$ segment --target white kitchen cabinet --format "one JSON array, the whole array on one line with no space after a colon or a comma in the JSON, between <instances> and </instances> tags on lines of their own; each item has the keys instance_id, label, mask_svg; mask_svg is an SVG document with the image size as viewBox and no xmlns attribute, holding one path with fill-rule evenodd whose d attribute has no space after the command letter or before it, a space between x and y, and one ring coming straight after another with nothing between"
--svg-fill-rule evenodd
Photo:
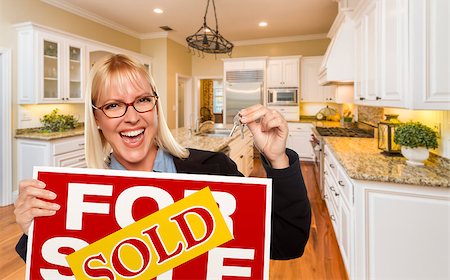
<instances>
[{"instance_id":1,"label":"white kitchen cabinet","mask_svg":"<svg viewBox=\"0 0 450 280\"><path fill-rule=\"evenodd\" d=\"M40 166L71 167L86 167L84 143L84 136L75 136L53 140L19 139L17 141L17 175L18 181L25 179L32 178L33 174L33 166Z\"/></svg>"},{"instance_id":2,"label":"white kitchen cabinet","mask_svg":"<svg viewBox=\"0 0 450 280\"><path fill-rule=\"evenodd\" d=\"M233 58L223 59L224 63L224 72L230 71L249 70L265 70L266 68L266 57L253 57L249 58Z\"/></svg>"},{"instance_id":3,"label":"white kitchen cabinet","mask_svg":"<svg viewBox=\"0 0 450 280\"><path fill-rule=\"evenodd\" d=\"M270 58L267 62L267 87L299 87L299 71L300 55L295 57L276 57Z\"/></svg>"},{"instance_id":4,"label":"white kitchen cabinet","mask_svg":"<svg viewBox=\"0 0 450 280\"><path fill-rule=\"evenodd\" d=\"M355 20L355 49L356 47L355 56L355 68L357 72L355 79L355 103L360 104L372 100L377 100L376 89L376 72L377 54L376 43L377 21L377 6L375 1L366 1L369 3Z\"/></svg>"},{"instance_id":5,"label":"white kitchen cabinet","mask_svg":"<svg viewBox=\"0 0 450 280\"><path fill-rule=\"evenodd\" d=\"M272 106L268 105L267 107L272 110L276 110L281 113L282 116L288 121L298 121L300 116L299 111L299 107L295 105L296 106Z\"/></svg>"},{"instance_id":6,"label":"white kitchen cabinet","mask_svg":"<svg viewBox=\"0 0 450 280\"><path fill-rule=\"evenodd\" d=\"M383 106L389 105L392 106L400 106L405 92L406 76L407 71L406 67L407 55L406 47L408 30L407 29L406 14L407 0L376 0L378 16L377 14L378 22L377 47L379 58L377 73L378 81L377 95Z\"/></svg>"},{"instance_id":7,"label":"white kitchen cabinet","mask_svg":"<svg viewBox=\"0 0 450 280\"><path fill-rule=\"evenodd\" d=\"M253 159L254 161L253 152L253 137L247 129L244 134L244 140L239 136L234 139L229 145L230 151L230 157L236 164L239 171L245 176L249 176L253 169Z\"/></svg>"},{"instance_id":8,"label":"white kitchen cabinet","mask_svg":"<svg viewBox=\"0 0 450 280\"><path fill-rule=\"evenodd\" d=\"M313 161L315 156L314 151L310 142L311 138L312 131L311 130L313 126L311 123L300 123L288 122L289 132L287 142L287 147L295 151L299 156L300 160L307 161Z\"/></svg>"},{"instance_id":9,"label":"white kitchen cabinet","mask_svg":"<svg viewBox=\"0 0 450 280\"><path fill-rule=\"evenodd\" d=\"M450 85L449 81L450 71L448 66L450 62L450 22L449 11L450 3L446 0L427 1L417 0L365 0L360 2L354 14L356 32L355 39L356 43L355 48L356 65L355 72L355 103L363 105L386 107L398 107L410 109L450 110Z\"/></svg>"},{"instance_id":10,"label":"white kitchen cabinet","mask_svg":"<svg viewBox=\"0 0 450 280\"><path fill-rule=\"evenodd\" d=\"M365 181L350 179L342 166L327 145L324 149L325 155L325 200L337 239L342 257L350 279L449 279L450 273L448 269L450 242L450 189L443 187L430 187L371 181Z\"/></svg>"},{"instance_id":11,"label":"white kitchen cabinet","mask_svg":"<svg viewBox=\"0 0 450 280\"><path fill-rule=\"evenodd\" d=\"M18 37L18 104L25 104L50 103L84 103L83 90L83 86L85 85L86 67L85 47L84 43L69 37L30 23L17 25Z\"/></svg>"},{"instance_id":12,"label":"white kitchen cabinet","mask_svg":"<svg viewBox=\"0 0 450 280\"><path fill-rule=\"evenodd\" d=\"M324 56L312 56L310 57L302 57L301 62L301 102L327 102L343 104L344 103L353 103L353 86L344 84L338 85L321 86L319 83L319 78L318 73Z\"/></svg>"},{"instance_id":13,"label":"white kitchen cabinet","mask_svg":"<svg viewBox=\"0 0 450 280\"><path fill-rule=\"evenodd\" d=\"M355 279L450 279L450 272L447 266L450 262L450 193L448 188L441 188L383 183L364 181L355 181L355 269Z\"/></svg>"},{"instance_id":14,"label":"white kitchen cabinet","mask_svg":"<svg viewBox=\"0 0 450 280\"><path fill-rule=\"evenodd\" d=\"M450 36L450 2L447 0L436 0L430 1L414 0L410 0L408 9L409 13L408 23L410 32L409 45L409 86L407 89L408 95L406 101L406 107L411 109L446 110L450 110Z\"/></svg>"},{"instance_id":15,"label":"white kitchen cabinet","mask_svg":"<svg viewBox=\"0 0 450 280\"><path fill-rule=\"evenodd\" d=\"M354 247L354 232L353 209L353 196L354 192L353 185L342 167L327 146L324 147L324 178L325 184L324 188L326 192L329 204L335 206L332 208L328 208L329 213L333 226L343 261L350 279L352 279L354 274Z\"/></svg>"}]
</instances>

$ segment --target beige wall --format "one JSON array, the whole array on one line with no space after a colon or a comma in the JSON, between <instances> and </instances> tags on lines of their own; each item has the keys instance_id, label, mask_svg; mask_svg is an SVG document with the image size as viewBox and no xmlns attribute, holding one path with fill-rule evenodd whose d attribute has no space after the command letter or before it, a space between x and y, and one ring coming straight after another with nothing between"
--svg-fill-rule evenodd
<instances>
[{"instance_id":1,"label":"beige wall","mask_svg":"<svg viewBox=\"0 0 450 280\"><path fill-rule=\"evenodd\" d=\"M267 56L287 56L292 55L313 56L326 54L325 52L330 41L327 37L326 39L291 42L242 46L235 46L231 57L233 58ZM216 56L207 54L203 56L193 56L192 61L192 76L223 76L223 65L222 58L230 58L226 55L218 55Z\"/></svg>"},{"instance_id":2,"label":"beige wall","mask_svg":"<svg viewBox=\"0 0 450 280\"><path fill-rule=\"evenodd\" d=\"M157 86L158 94L160 98L158 102L160 101L167 119L167 99L166 95L167 89L167 39L163 38L158 38L160 39L142 40L141 45L141 53L148 56L152 57L152 72L153 78Z\"/></svg>"},{"instance_id":3,"label":"beige wall","mask_svg":"<svg viewBox=\"0 0 450 280\"><path fill-rule=\"evenodd\" d=\"M29 21L74 34L129 50L139 52L140 50L140 40L133 37L78 16L47 4L41 1L35 0L0 0L0 31L2 36L0 36L0 45L7 47L12 47L12 44L16 42L15 37L15 30L11 25Z\"/></svg>"},{"instance_id":4,"label":"beige wall","mask_svg":"<svg viewBox=\"0 0 450 280\"><path fill-rule=\"evenodd\" d=\"M450 111L443 111L421 110L412 110L393 108L384 108L384 114L399 114L399 120L403 122L412 121L418 121L426 125L439 131L440 136L438 140L439 147L432 151L437 154L445 157L450 159Z\"/></svg>"},{"instance_id":5,"label":"beige wall","mask_svg":"<svg viewBox=\"0 0 450 280\"><path fill-rule=\"evenodd\" d=\"M187 47L180 44L171 40L168 40L168 51L167 74L167 101L168 99L167 116L168 116L167 121L170 128L176 128L176 116L175 105L177 101L176 98L176 75L191 76L192 70L192 63L191 54L188 53Z\"/></svg>"}]
</instances>

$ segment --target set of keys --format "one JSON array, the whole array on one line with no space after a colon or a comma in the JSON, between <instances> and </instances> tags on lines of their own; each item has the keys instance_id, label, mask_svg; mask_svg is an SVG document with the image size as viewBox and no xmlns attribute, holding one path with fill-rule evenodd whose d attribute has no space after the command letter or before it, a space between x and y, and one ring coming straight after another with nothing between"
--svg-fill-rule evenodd
<instances>
[{"instance_id":1,"label":"set of keys","mask_svg":"<svg viewBox=\"0 0 450 280\"><path fill-rule=\"evenodd\" d=\"M229 135L230 138L234 133L236 130L236 129L240 128L240 133L241 139L244 139L244 129L245 125L240 121L240 114L238 113L233 119L233 127Z\"/></svg>"}]
</instances>

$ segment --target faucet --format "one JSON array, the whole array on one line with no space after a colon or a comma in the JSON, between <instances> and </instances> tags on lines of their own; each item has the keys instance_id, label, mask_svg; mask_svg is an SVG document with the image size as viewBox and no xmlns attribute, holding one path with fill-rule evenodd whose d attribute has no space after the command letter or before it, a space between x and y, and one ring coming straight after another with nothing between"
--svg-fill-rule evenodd
<instances>
[{"instance_id":1,"label":"faucet","mask_svg":"<svg viewBox=\"0 0 450 280\"><path fill-rule=\"evenodd\" d=\"M196 127L195 131L196 133L200 133L201 131L201 129L204 125L208 124L210 124L214 125L214 122L210 120L209 120L202 122L201 123L199 118L196 123Z\"/></svg>"}]
</instances>

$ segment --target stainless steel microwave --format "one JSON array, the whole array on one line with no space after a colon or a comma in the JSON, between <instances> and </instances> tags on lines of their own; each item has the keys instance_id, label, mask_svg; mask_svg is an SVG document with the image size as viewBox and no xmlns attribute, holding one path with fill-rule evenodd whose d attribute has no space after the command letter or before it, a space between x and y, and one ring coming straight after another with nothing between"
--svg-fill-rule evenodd
<instances>
[{"instance_id":1,"label":"stainless steel microwave","mask_svg":"<svg viewBox=\"0 0 450 280\"><path fill-rule=\"evenodd\" d=\"M289 88L285 87L287 88L269 88L268 91L267 99L267 103L271 105L297 105L298 103L298 89L297 87Z\"/></svg>"}]
</instances>

